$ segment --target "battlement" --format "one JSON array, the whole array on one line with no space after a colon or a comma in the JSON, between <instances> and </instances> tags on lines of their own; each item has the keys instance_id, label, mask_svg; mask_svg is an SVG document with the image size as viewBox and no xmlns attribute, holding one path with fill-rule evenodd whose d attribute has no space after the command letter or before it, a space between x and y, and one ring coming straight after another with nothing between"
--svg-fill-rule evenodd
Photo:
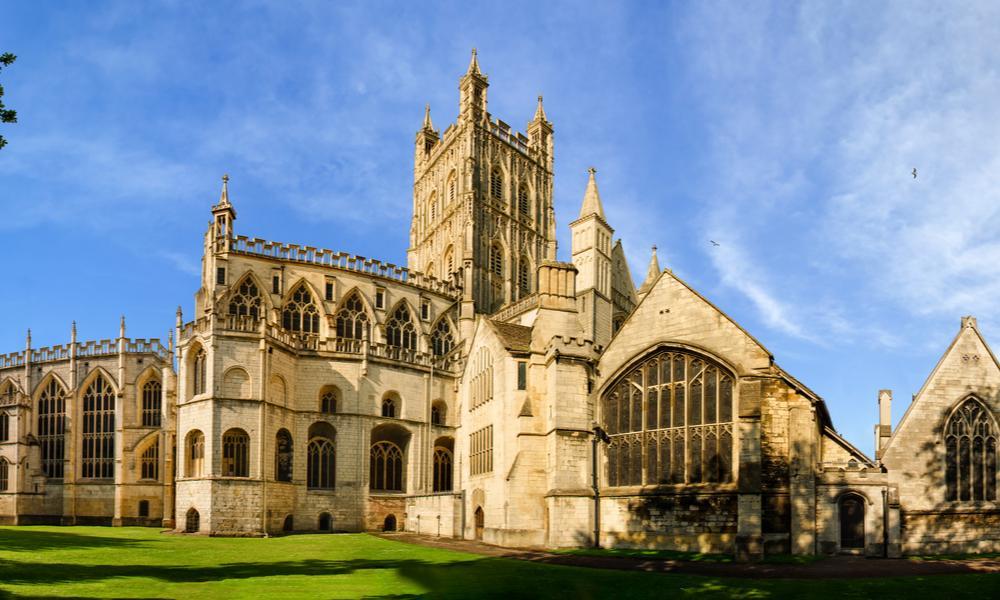
<instances>
[{"instance_id":1,"label":"battlement","mask_svg":"<svg viewBox=\"0 0 1000 600\"><path fill-rule=\"evenodd\" d=\"M237 236L229 242L229 251L233 253L293 262L313 264L329 268L355 272L411 286L452 298L457 298L460 290L452 283L390 263L378 260L320 248L276 242L244 236Z\"/></svg>"},{"instance_id":2,"label":"battlement","mask_svg":"<svg viewBox=\"0 0 1000 600\"><path fill-rule=\"evenodd\" d=\"M25 365L26 360L32 364L37 364L69 360L73 354L73 343L64 344L26 350L0 355L0 369L14 367L20 367ZM119 353L119 344L117 339L105 339L96 341L76 342L75 358L86 358L113 355ZM169 360L170 354L157 338L145 339L139 338L135 339L125 338L125 354L152 354L164 360Z\"/></svg>"}]
</instances>

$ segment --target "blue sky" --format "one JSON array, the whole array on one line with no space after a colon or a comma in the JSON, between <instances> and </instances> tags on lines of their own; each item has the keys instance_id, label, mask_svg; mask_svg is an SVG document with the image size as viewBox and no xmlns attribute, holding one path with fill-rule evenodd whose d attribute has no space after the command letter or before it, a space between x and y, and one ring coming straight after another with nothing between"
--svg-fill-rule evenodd
<instances>
[{"instance_id":1,"label":"blue sky","mask_svg":"<svg viewBox=\"0 0 1000 600\"><path fill-rule=\"evenodd\" d=\"M987 339L1000 345L1000 185L1000 59L1000 4L887 2L494 3L155 3L5 2L0 47L20 57L0 78L20 123L1 127L10 144L0 152L0 200L5 279L0 297L0 352L19 350L30 325L36 346L66 342L74 318L84 338L112 337L124 312L131 337L165 337L178 302L191 315L204 229L227 171L240 234L331 248L404 264L411 200L413 140L427 102L441 130L457 113L457 83L474 45L490 81L490 111L522 132L540 92L556 133L556 204L561 259L568 259L568 223L579 209L588 166L595 165L608 219L623 242L639 284L653 243L662 261L766 344L782 366L826 399L838 430L870 454L877 389L893 388L897 421L958 328L960 315L975 314Z\"/></svg>"}]
</instances>

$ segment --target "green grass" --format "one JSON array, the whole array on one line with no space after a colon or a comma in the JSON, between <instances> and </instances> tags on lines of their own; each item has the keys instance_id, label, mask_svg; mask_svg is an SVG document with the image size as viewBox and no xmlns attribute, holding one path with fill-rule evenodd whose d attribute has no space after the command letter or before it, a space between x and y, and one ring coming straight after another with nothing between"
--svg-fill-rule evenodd
<instances>
[{"instance_id":1,"label":"green grass","mask_svg":"<svg viewBox=\"0 0 1000 600\"><path fill-rule=\"evenodd\" d=\"M715 554L686 551L616 548L579 548L577 549L569 549L553 550L554 553L582 556L613 557L639 558L653 560L671 560L695 562L728 563L734 562L734 557L729 554ZM768 555L763 559L763 563L774 564L810 564L823 559L825 556L772 555Z\"/></svg>"},{"instance_id":2,"label":"green grass","mask_svg":"<svg viewBox=\"0 0 1000 600\"><path fill-rule=\"evenodd\" d=\"M984 599L998 596L1000 579L989 574L867 580L811 581L762 580L754 581L697 576L588 569L486 557L395 542L362 534L300 535L267 539L239 539L165 535L153 529L78 527L0 527L0 597L258 598L411 598L424 596L436 598L525 597L592 599L667 597L728 598L903 598L910 600L923 597Z\"/></svg>"}]
</instances>

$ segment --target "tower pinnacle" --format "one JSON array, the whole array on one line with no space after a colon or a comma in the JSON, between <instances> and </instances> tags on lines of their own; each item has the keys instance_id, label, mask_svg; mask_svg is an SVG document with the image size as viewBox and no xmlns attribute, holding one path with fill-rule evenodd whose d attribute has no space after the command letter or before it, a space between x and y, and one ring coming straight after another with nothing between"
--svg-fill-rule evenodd
<instances>
[{"instance_id":1,"label":"tower pinnacle","mask_svg":"<svg viewBox=\"0 0 1000 600\"><path fill-rule=\"evenodd\" d=\"M596 169L592 167L588 168L589 177L580 213L578 218L583 218L593 214L606 221L605 215L595 179Z\"/></svg>"},{"instance_id":2,"label":"tower pinnacle","mask_svg":"<svg viewBox=\"0 0 1000 600\"><path fill-rule=\"evenodd\" d=\"M430 113L430 106L428 103L425 107L425 113L423 121L423 129L429 131L433 131L434 129Z\"/></svg>"},{"instance_id":3,"label":"tower pinnacle","mask_svg":"<svg viewBox=\"0 0 1000 600\"><path fill-rule=\"evenodd\" d=\"M543 106L543 96L539 95L537 98L537 105L536 112L534 116L534 121L547 121Z\"/></svg>"},{"instance_id":4,"label":"tower pinnacle","mask_svg":"<svg viewBox=\"0 0 1000 600\"><path fill-rule=\"evenodd\" d=\"M228 184L229 178L228 174L224 174L222 178L223 185L220 197L219 206L226 206L230 205L228 194Z\"/></svg>"},{"instance_id":5,"label":"tower pinnacle","mask_svg":"<svg viewBox=\"0 0 1000 600\"><path fill-rule=\"evenodd\" d=\"M638 291L639 294L646 294L651 288L656 279L660 274L662 270L659 263L657 255L657 245L652 245L652 253L648 267L646 278Z\"/></svg>"},{"instance_id":6,"label":"tower pinnacle","mask_svg":"<svg viewBox=\"0 0 1000 600\"><path fill-rule=\"evenodd\" d=\"M470 63L468 69L467 74L476 75L481 75L478 63L477 56L477 49L472 47L471 58Z\"/></svg>"}]
</instances>

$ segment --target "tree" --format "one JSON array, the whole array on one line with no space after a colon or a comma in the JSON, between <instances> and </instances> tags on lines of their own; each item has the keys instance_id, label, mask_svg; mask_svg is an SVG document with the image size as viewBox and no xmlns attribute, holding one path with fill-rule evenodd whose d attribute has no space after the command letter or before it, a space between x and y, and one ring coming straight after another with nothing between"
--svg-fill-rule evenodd
<instances>
[{"instance_id":1,"label":"tree","mask_svg":"<svg viewBox=\"0 0 1000 600\"><path fill-rule=\"evenodd\" d=\"M0 123L17 123L16 110L6 109L2 99L4 92L3 86L0 84ZM0 71L3 67L10 66L16 60L16 56L10 52L1 54L0 55ZM0 134L0 150L8 143Z\"/></svg>"}]
</instances>

